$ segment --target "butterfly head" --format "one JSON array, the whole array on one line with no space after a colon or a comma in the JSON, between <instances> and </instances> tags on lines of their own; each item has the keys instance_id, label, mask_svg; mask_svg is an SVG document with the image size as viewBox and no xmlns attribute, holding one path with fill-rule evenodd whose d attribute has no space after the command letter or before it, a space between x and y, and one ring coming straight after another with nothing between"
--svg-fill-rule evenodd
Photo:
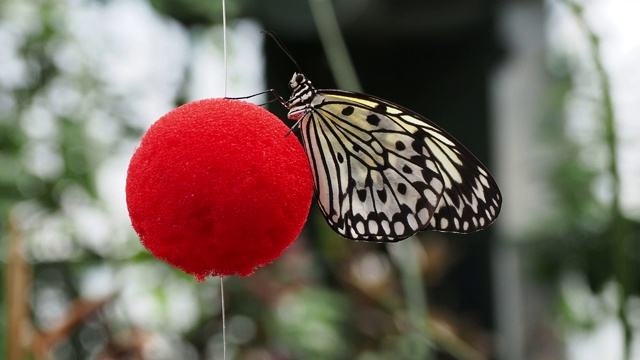
<instances>
[{"instance_id":1,"label":"butterfly head","mask_svg":"<svg viewBox=\"0 0 640 360\"><path fill-rule=\"evenodd\" d=\"M295 72L297 73L294 73L289 83L290 90L294 90L302 85L306 83L310 83L309 81L304 74L299 73Z\"/></svg>"},{"instance_id":2,"label":"butterfly head","mask_svg":"<svg viewBox=\"0 0 640 360\"><path fill-rule=\"evenodd\" d=\"M289 99L285 105L289 110L288 117L290 119L296 120L302 117L308 110L308 108L311 104L317 92L311 83L304 74L295 72L289 82L289 86L292 91L292 93Z\"/></svg>"}]
</instances>

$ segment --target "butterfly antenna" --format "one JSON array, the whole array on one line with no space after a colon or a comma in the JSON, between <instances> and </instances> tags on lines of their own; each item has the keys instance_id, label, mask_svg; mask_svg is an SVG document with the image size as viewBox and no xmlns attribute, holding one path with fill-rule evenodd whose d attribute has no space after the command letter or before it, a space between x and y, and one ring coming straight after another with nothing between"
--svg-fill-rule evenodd
<instances>
[{"instance_id":1,"label":"butterfly antenna","mask_svg":"<svg viewBox=\"0 0 640 360\"><path fill-rule=\"evenodd\" d=\"M294 58L291 53L284 45L276 33L270 30L262 30L261 33L265 34L271 37L285 54L287 55L294 64L298 70L298 73L302 73L301 67L299 65Z\"/></svg>"}]
</instances>

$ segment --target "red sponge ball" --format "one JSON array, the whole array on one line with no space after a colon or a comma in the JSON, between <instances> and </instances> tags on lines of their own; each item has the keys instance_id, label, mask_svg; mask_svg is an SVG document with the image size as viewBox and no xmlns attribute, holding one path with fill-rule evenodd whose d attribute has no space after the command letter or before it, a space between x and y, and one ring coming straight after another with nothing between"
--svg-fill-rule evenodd
<instances>
[{"instance_id":1,"label":"red sponge ball","mask_svg":"<svg viewBox=\"0 0 640 360\"><path fill-rule=\"evenodd\" d=\"M302 147L295 136L285 136L288 129L277 117L259 106L242 101L226 99L210 99L188 103L166 114L150 127L133 156L129 166L126 186L127 204L133 227L139 235L142 243L152 254L173 266L193 275L201 282L206 276L251 275L256 268L274 261L298 236L308 215L313 189L310 168Z\"/></svg>"}]
</instances>

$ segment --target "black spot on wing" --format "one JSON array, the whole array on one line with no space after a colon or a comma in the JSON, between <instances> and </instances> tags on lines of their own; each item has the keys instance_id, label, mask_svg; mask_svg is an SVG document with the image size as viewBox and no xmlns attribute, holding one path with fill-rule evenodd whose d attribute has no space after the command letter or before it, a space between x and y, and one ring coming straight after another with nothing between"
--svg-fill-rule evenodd
<instances>
[{"instance_id":1,"label":"black spot on wing","mask_svg":"<svg viewBox=\"0 0 640 360\"><path fill-rule=\"evenodd\" d=\"M382 203L386 203L387 199L387 193L385 189L381 189L383 190L378 190L377 193L379 198Z\"/></svg>"},{"instance_id":2,"label":"black spot on wing","mask_svg":"<svg viewBox=\"0 0 640 360\"><path fill-rule=\"evenodd\" d=\"M356 182L353 178L349 178L347 185L347 192L351 192L356 186Z\"/></svg>"},{"instance_id":3,"label":"black spot on wing","mask_svg":"<svg viewBox=\"0 0 640 360\"><path fill-rule=\"evenodd\" d=\"M387 106L384 104L380 103L374 107L373 110L375 112L381 114L385 114L387 111Z\"/></svg>"},{"instance_id":4,"label":"black spot on wing","mask_svg":"<svg viewBox=\"0 0 640 360\"><path fill-rule=\"evenodd\" d=\"M373 180L370 173L369 173L365 179L365 187L370 188L373 186Z\"/></svg>"},{"instance_id":5,"label":"black spot on wing","mask_svg":"<svg viewBox=\"0 0 640 360\"><path fill-rule=\"evenodd\" d=\"M367 197L367 190L365 189L360 189L356 191L359 199L361 202L365 202Z\"/></svg>"},{"instance_id":6,"label":"black spot on wing","mask_svg":"<svg viewBox=\"0 0 640 360\"><path fill-rule=\"evenodd\" d=\"M374 126L378 126L380 122L380 118L377 116L379 115L371 114L367 116L366 121L370 124Z\"/></svg>"},{"instance_id":7,"label":"black spot on wing","mask_svg":"<svg viewBox=\"0 0 640 360\"><path fill-rule=\"evenodd\" d=\"M354 107L352 106L348 106L344 108L343 108L341 112L341 114L345 116L349 116L353 114L354 110Z\"/></svg>"}]
</instances>

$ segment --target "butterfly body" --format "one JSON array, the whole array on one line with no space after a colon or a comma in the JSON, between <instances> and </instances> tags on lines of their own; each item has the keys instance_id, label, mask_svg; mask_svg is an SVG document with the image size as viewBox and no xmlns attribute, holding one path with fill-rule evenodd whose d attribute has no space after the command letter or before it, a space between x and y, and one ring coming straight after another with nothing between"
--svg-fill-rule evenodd
<instances>
[{"instance_id":1,"label":"butterfly body","mask_svg":"<svg viewBox=\"0 0 640 360\"><path fill-rule=\"evenodd\" d=\"M342 236L350 239L385 242L402 240L422 230L428 230L465 233L480 230L490 225L498 216L501 205L501 196L497 185L485 167L455 139L429 120L410 110L377 97L346 91L316 89L304 75L295 72L289 84L293 95L282 103L289 109L288 116L300 127L303 144L312 169L316 197L320 208L329 225Z\"/></svg>"}]
</instances>

